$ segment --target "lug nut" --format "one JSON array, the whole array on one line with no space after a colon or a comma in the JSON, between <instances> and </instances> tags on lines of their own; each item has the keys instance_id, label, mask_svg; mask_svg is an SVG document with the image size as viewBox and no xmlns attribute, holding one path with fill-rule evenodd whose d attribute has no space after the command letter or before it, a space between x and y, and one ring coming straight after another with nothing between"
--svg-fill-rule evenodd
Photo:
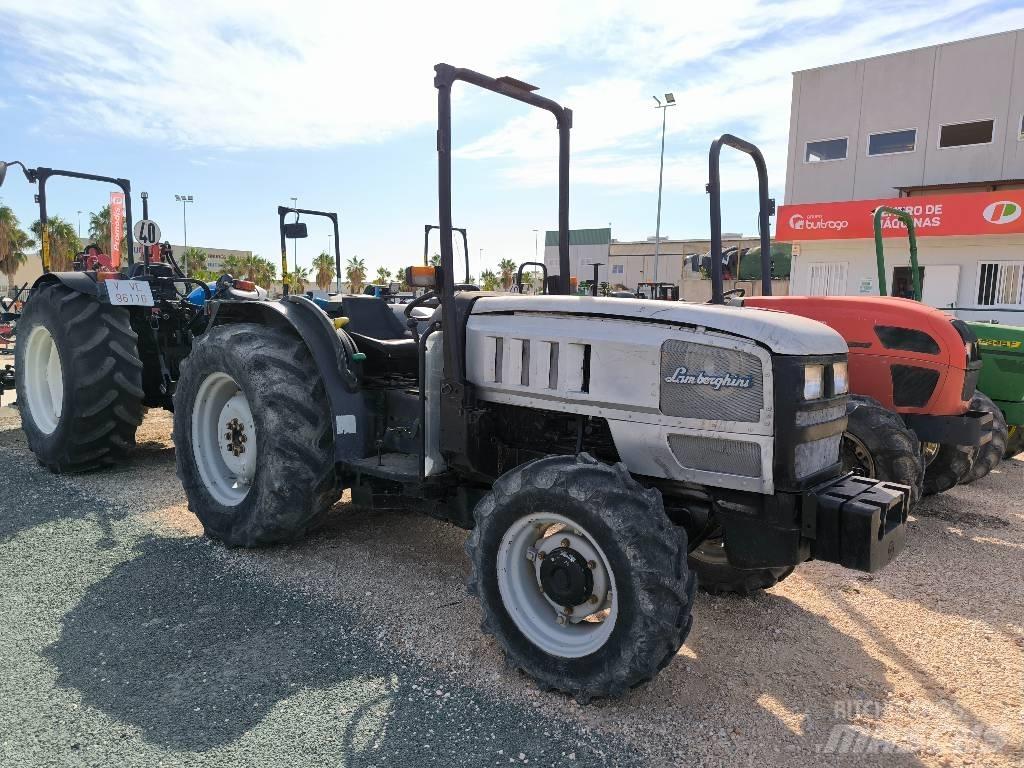
<instances>
[{"instance_id":1,"label":"lug nut","mask_svg":"<svg viewBox=\"0 0 1024 768\"><path fill-rule=\"evenodd\" d=\"M565 625L567 621L566 617L563 615L557 615L556 618L556 622L560 625Z\"/></svg>"},{"instance_id":2,"label":"lug nut","mask_svg":"<svg viewBox=\"0 0 1024 768\"><path fill-rule=\"evenodd\" d=\"M570 540L567 538L563 538L560 543L560 546L564 548L568 548L570 545Z\"/></svg>"},{"instance_id":3,"label":"lug nut","mask_svg":"<svg viewBox=\"0 0 1024 768\"><path fill-rule=\"evenodd\" d=\"M573 612L573 607L571 606L565 606L564 609L566 615L571 615Z\"/></svg>"},{"instance_id":4,"label":"lug nut","mask_svg":"<svg viewBox=\"0 0 1024 768\"><path fill-rule=\"evenodd\" d=\"M533 561L537 556L537 551L532 547L527 550L526 555L526 560Z\"/></svg>"},{"instance_id":5,"label":"lug nut","mask_svg":"<svg viewBox=\"0 0 1024 768\"><path fill-rule=\"evenodd\" d=\"M591 570L596 569L597 565L596 561L592 560L588 560L588 566Z\"/></svg>"},{"instance_id":6,"label":"lug nut","mask_svg":"<svg viewBox=\"0 0 1024 768\"><path fill-rule=\"evenodd\" d=\"M545 558L546 554L543 550L536 552L536 556L537 560L542 560Z\"/></svg>"},{"instance_id":7,"label":"lug nut","mask_svg":"<svg viewBox=\"0 0 1024 768\"><path fill-rule=\"evenodd\" d=\"M597 596L592 594L588 599L588 602L592 604L597 604L599 599Z\"/></svg>"}]
</instances>

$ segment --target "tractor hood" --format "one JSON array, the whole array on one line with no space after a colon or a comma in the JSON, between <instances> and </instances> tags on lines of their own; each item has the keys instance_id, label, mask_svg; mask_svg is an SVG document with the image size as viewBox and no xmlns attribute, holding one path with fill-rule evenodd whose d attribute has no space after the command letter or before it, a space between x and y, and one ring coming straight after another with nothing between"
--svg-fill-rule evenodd
<instances>
[{"instance_id":1,"label":"tractor hood","mask_svg":"<svg viewBox=\"0 0 1024 768\"><path fill-rule=\"evenodd\" d=\"M472 315L507 313L530 313L591 316L675 324L692 327L699 326L753 340L765 346L773 353L785 355L822 355L847 353L847 345L840 334L819 322L782 312L731 306L696 304L638 299L628 299L580 296L525 296L512 294L504 296L483 295L473 303Z\"/></svg>"}]
</instances>

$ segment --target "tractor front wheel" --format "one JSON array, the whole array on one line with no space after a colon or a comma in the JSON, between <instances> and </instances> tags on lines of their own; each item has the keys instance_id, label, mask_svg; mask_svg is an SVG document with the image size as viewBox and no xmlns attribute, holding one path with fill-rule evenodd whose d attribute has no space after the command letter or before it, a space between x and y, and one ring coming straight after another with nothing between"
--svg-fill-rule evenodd
<instances>
[{"instance_id":1,"label":"tractor front wheel","mask_svg":"<svg viewBox=\"0 0 1024 768\"><path fill-rule=\"evenodd\" d=\"M999 407L988 397L981 392L977 392L971 402L971 409L984 411L992 414L992 421L989 430L990 440L979 447L973 463L965 478L961 482L965 484L981 479L997 466L1002 459L1006 450L1008 439L1008 430L1004 415Z\"/></svg>"},{"instance_id":2,"label":"tractor front wheel","mask_svg":"<svg viewBox=\"0 0 1024 768\"><path fill-rule=\"evenodd\" d=\"M899 415L885 408L878 401L866 396L850 395L847 407L848 425L841 442L840 457L844 471L853 471L865 476L880 480L900 483L910 486L912 505L921 498L923 477L925 472L920 443L915 433L906 427Z\"/></svg>"},{"instance_id":3,"label":"tractor front wheel","mask_svg":"<svg viewBox=\"0 0 1024 768\"><path fill-rule=\"evenodd\" d=\"M252 547L299 539L325 516L340 494L336 482L331 421L324 386L309 353L302 341L289 331L248 323L217 325L197 340L184 364L175 394L174 427L177 469L191 509L201 521L207 534L229 546Z\"/></svg>"},{"instance_id":4,"label":"tractor front wheel","mask_svg":"<svg viewBox=\"0 0 1024 768\"><path fill-rule=\"evenodd\" d=\"M1006 447L1004 454L1004 458L1011 458L1024 451L1024 426L1020 425L1008 425L1008 437Z\"/></svg>"},{"instance_id":5,"label":"tractor front wheel","mask_svg":"<svg viewBox=\"0 0 1024 768\"><path fill-rule=\"evenodd\" d=\"M695 578L688 568L686 533L667 518L659 491L640 487L622 464L608 466L587 455L546 457L520 466L501 476L473 511L476 525L465 547L472 564L469 590L479 596L483 613L482 629L496 638L511 665L537 680L543 689L566 692L585 702L595 697L618 696L648 680L672 660L690 630Z\"/></svg>"},{"instance_id":6,"label":"tractor front wheel","mask_svg":"<svg viewBox=\"0 0 1024 768\"><path fill-rule=\"evenodd\" d=\"M946 491L965 480L973 464L978 451L978 446L969 446L931 443L925 445L926 452L933 457L926 465L923 493L928 496Z\"/></svg>"}]
</instances>

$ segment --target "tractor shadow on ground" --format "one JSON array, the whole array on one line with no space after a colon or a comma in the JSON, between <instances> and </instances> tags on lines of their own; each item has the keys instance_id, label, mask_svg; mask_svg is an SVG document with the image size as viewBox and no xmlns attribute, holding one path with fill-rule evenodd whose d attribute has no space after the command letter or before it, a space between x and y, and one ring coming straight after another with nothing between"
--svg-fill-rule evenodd
<instances>
[{"instance_id":1,"label":"tractor shadow on ground","mask_svg":"<svg viewBox=\"0 0 1024 768\"><path fill-rule=\"evenodd\" d=\"M64 617L60 638L43 652L58 671L58 685L78 691L84 704L139 729L145 741L173 750L202 753L246 738L273 738L276 749L349 766L419 764L428 742L440 764L481 764L492 761L496 743L510 745L548 763L557 760L565 743L581 744L576 753L581 764L598 764L601 752L622 755L623 764L632 764L630 748L588 735L570 721L546 723L550 737L530 726L535 713L457 686L369 639L377 630L363 625L338 605L253 580L223 562L223 553L204 539L148 538L138 544L135 556L88 589L79 604ZM303 698L280 710L278 704L313 691L324 700L313 705ZM272 734L260 736L259 726L271 713L277 723ZM487 723L487 729L466 729L468 722ZM451 698L435 695L442 687Z\"/></svg>"},{"instance_id":2,"label":"tractor shadow on ground","mask_svg":"<svg viewBox=\"0 0 1024 768\"><path fill-rule=\"evenodd\" d=\"M95 519L102 533L97 546L107 550L116 544L113 523L125 517L128 513L116 508L105 500L82 491L52 474L36 462L30 453L5 449L18 443L5 443L12 432L0 432L0 460L5 466L3 470L6 491L0 499L0 544L9 541L25 530L40 525L68 520ZM22 448L24 444L23 434L18 430L16 434L22 436Z\"/></svg>"}]
</instances>

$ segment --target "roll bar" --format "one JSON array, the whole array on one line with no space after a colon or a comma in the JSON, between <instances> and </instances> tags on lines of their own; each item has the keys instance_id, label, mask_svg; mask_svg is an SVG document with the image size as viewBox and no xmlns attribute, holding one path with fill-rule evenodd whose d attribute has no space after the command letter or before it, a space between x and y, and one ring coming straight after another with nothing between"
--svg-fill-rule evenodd
<instances>
[{"instance_id":1,"label":"roll bar","mask_svg":"<svg viewBox=\"0 0 1024 768\"><path fill-rule=\"evenodd\" d=\"M126 257L129 268L134 264L133 252L134 248L130 181L126 179L79 172L42 167L31 169L22 166L27 179L32 183L38 183L37 201L39 205L40 235L40 250L44 274L50 272L50 246L47 225L46 183L51 177L63 177L111 184L120 188L125 197L125 208L127 252ZM148 273L148 260L143 257L142 264L143 275Z\"/></svg>"},{"instance_id":2,"label":"roll bar","mask_svg":"<svg viewBox=\"0 0 1024 768\"><path fill-rule=\"evenodd\" d=\"M720 155L722 146L727 146L749 155L753 159L758 175L759 211L758 225L761 247L762 295L772 295L771 270L771 252L769 218L775 214L775 201L769 197L766 164L760 150L753 144L730 134L723 134L711 144L709 156L709 181L705 189L710 196L712 304L721 304L724 300L722 265L721 181L720 172Z\"/></svg>"},{"instance_id":3,"label":"roll bar","mask_svg":"<svg viewBox=\"0 0 1024 768\"><path fill-rule=\"evenodd\" d=\"M922 297L916 235L916 227L912 216L905 211L889 206L881 206L874 211L873 218L874 237L879 285L879 296L887 296L886 270L881 223L883 214L890 214L899 219L907 228L909 239L909 247L914 299L920 302Z\"/></svg>"},{"instance_id":4,"label":"roll bar","mask_svg":"<svg viewBox=\"0 0 1024 768\"><path fill-rule=\"evenodd\" d=\"M518 269L516 277L516 284L518 287L520 294L522 293L522 276L525 268L530 266L539 267L543 273L542 283L543 289L543 294L546 295L548 291L548 275L546 265L540 262L523 262Z\"/></svg>"},{"instance_id":5,"label":"roll bar","mask_svg":"<svg viewBox=\"0 0 1024 768\"><path fill-rule=\"evenodd\" d=\"M569 154L572 111L552 100L535 94L536 87L510 77L493 78L468 69L454 67L444 62L435 65L434 85L438 92L438 129L437 134L439 213L439 227L441 234L441 283L439 293L445 327L443 391L447 388L449 396L462 403L465 389L464 327L459 327L455 301L455 285L453 267L451 100L451 90L454 82L461 81L550 112L554 115L559 135L558 213L559 219L559 294L569 294L569 243L568 222L569 200Z\"/></svg>"},{"instance_id":6,"label":"roll bar","mask_svg":"<svg viewBox=\"0 0 1024 768\"><path fill-rule=\"evenodd\" d=\"M331 212L308 209L278 206L280 243L281 249L282 283L284 295L289 295L289 288L286 280L287 274L287 246L285 234L285 216L289 213L312 215L324 217L330 219L333 224L334 232L335 261L336 271L336 290L340 292L341 263L338 216L337 212Z\"/></svg>"},{"instance_id":7,"label":"roll bar","mask_svg":"<svg viewBox=\"0 0 1024 768\"><path fill-rule=\"evenodd\" d=\"M465 282L470 283L470 260L468 246L467 230L465 228L453 227L453 232L459 232L462 237L464 246L465 266ZM440 229L439 225L426 224L424 228L423 266L429 266L428 254L429 234L433 229Z\"/></svg>"}]
</instances>

